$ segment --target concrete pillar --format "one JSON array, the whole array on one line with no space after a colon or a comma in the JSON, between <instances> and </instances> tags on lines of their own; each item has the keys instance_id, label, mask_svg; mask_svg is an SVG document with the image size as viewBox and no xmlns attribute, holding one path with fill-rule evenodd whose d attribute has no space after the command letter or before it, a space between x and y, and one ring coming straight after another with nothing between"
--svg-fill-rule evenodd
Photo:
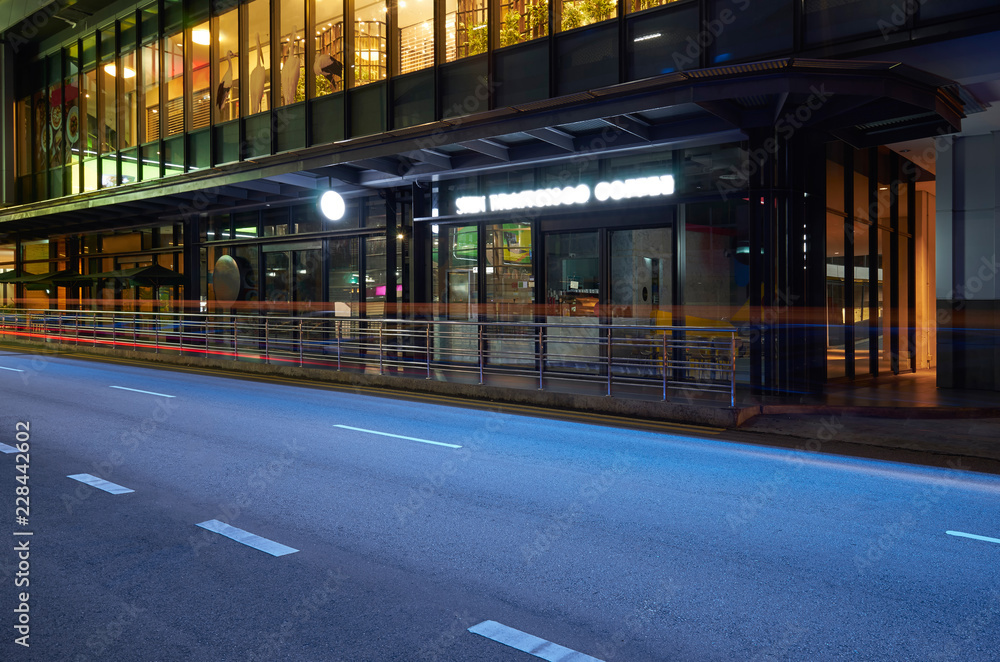
<instances>
[{"instance_id":1,"label":"concrete pillar","mask_svg":"<svg viewBox=\"0 0 1000 662\"><path fill-rule=\"evenodd\" d=\"M998 225L1000 214L1000 131L989 134L956 138L950 144L939 140L937 182L937 267L938 385L945 387L1000 390L1000 342L995 331L1000 320L1000 286L998 282Z\"/></svg>"}]
</instances>

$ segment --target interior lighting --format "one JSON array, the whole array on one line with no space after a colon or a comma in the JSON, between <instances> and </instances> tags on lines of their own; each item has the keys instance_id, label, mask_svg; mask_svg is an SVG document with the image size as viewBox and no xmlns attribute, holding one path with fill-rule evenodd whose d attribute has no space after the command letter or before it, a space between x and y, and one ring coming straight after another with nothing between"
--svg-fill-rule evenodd
<instances>
[{"instance_id":1,"label":"interior lighting","mask_svg":"<svg viewBox=\"0 0 1000 662\"><path fill-rule=\"evenodd\" d=\"M122 76L126 79L134 78L136 76L136 72L132 69L124 66ZM116 76L117 74L116 66L113 63L105 65L104 69L107 74L112 76Z\"/></svg>"},{"instance_id":2,"label":"interior lighting","mask_svg":"<svg viewBox=\"0 0 1000 662\"><path fill-rule=\"evenodd\" d=\"M344 216L346 212L346 205L344 200L340 194L334 191L327 191L320 197L320 207L321 211L326 218L333 221L341 220Z\"/></svg>"},{"instance_id":3,"label":"interior lighting","mask_svg":"<svg viewBox=\"0 0 1000 662\"><path fill-rule=\"evenodd\" d=\"M209 45L211 42L209 30L205 29L200 29L192 31L192 42L199 45Z\"/></svg>"}]
</instances>

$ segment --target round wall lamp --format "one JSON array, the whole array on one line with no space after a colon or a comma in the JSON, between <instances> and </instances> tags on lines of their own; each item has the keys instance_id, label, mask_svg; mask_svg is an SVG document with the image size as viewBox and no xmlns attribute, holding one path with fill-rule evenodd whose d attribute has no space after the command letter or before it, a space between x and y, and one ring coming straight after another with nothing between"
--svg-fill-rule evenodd
<instances>
[{"instance_id":1,"label":"round wall lamp","mask_svg":"<svg viewBox=\"0 0 1000 662\"><path fill-rule=\"evenodd\" d=\"M334 191L327 191L320 197L320 210L327 219L334 221L341 220L344 216L346 212L346 205L344 200L340 194Z\"/></svg>"}]
</instances>

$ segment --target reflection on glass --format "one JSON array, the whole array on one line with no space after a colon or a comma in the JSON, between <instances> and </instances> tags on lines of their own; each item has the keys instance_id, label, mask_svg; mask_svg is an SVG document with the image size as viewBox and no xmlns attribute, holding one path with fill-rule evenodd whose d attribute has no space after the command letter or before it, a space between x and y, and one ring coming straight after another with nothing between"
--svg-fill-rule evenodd
<instances>
[{"instance_id":1,"label":"reflection on glass","mask_svg":"<svg viewBox=\"0 0 1000 662\"><path fill-rule=\"evenodd\" d=\"M97 69L93 69L85 72L81 78L83 88L82 92L81 109L85 116L82 122L79 116L67 117L67 136L76 137L80 143L84 158L91 158L96 156L98 148L98 133L103 123L99 123L98 106ZM107 147L102 134L101 147L103 152L110 151ZM111 78L111 92L113 96L114 80ZM81 129L85 135L80 137Z\"/></svg>"},{"instance_id":2,"label":"reflection on glass","mask_svg":"<svg viewBox=\"0 0 1000 662\"><path fill-rule=\"evenodd\" d=\"M343 89L343 50L344 46L343 31L343 4L338 0L315 0L315 24L312 29L313 47L313 64L312 79L315 87L314 96L319 97Z\"/></svg>"},{"instance_id":3,"label":"reflection on glass","mask_svg":"<svg viewBox=\"0 0 1000 662\"><path fill-rule=\"evenodd\" d=\"M164 83L167 101L166 136L172 136L184 132L184 57L183 34L179 33L164 38Z\"/></svg>"},{"instance_id":4,"label":"reflection on glass","mask_svg":"<svg viewBox=\"0 0 1000 662\"><path fill-rule=\"evenodd\" d=\"M104 68L105 73L115 76L119 81L119 87L121 94L121 102L117 109L117 116L119 124L119 149L125 150L138 144L138 130L137 126L138 108L138 97L136 67L136 54L134 50L122 55L120 59L120 66L114 69L114 73L108 71L106 64Z\"/></svg>"},{"instance_id":5,"label":"reflection on glass","mask_svg":"<svg viewBox=\"0 0 1000 662\"><path fill-rule=\"evenodd\" d=\"M630 13L642 11L652 8L683 1L684 0L630 0L627 3L627 12Z\"/></svg>"},{"instance_id":6,"label":"reflection on glass","mask_svg":"<svg viewBox=\"0 0 1000 662\"><path fill-rule=\"evenodd\" d=\"M611 315L618 323L671 325L672 244L672 227L614 231L611 237Z\"/></svg>"},{"instance_id":7,"label":"reflection on glass","mask_svg":"<svg viewBox=\"0 0 1000 662\"><path fill-rule=\"evenodd\" d=\"M329 240L329 271L328 275L329 299L337 317L357 316L360 289L359 282L358 260L359 250L359 238L353 238L333 239Z\"/></svg>"},{"instance_id":8,"label":"reflection on glass","mask_svg":"<svg viewBox=\"0 0 1000 662\"><path fill-rule=\"evenodd\" d=\"M548 0L501 0L501 21L499 37L500 46L503 47L547 36L548 32Z\"/></svg>"},{"instance_id":9,"label":"reflection on glass","mask_svg":"<svg viewBox=\"0 0 1000 662\"><path fill-rule=\"evenodd\" d=\"M188 111L190 116L191 128L193 130L209 126L211 105L210 54L210 48L211 40L208 20L190 29L191 53L189 57L192 94Z\"/></svg>"},{"instance_id":10,"label":"reflection on glass","mask_svg":"<svg viewBox=\"0 0 1000 662\"><path fill-rule=\"evenodd\" d=\"M589 317L598 315L597 309L599 290L598 255L598 232L552 234L545 241L546 287L546 301L549 315L562 317Z\"/></svg>"},{"instance_id":11,"label":"reflection on glass","mask_svg":"<svg viewBox=\"0 0 1000 662\"><path fill-rule=\"evenodd\" d=\"M397 22L398 26L397 47L400 59L400 73L406 73L432 66L434 61L433 1L429 0L399 0L397 4Z\"/></svg>"},{"instance_id":12,"label":"reflection on glass","mask_svg":"<svg viewBox=\"0 0 1000 662\"><path fill-rule=\"evenodd\" d=\"M234 9L215 18L216 38L213 44L217 85L213 102L215 120L218 124L239 117L240 95L239 79L240 75L240 45L238 25L238 10Z\"/></svg>"},{"instance_id":13,"label":"reflection on glass","mask_svg":"<svg viewBox=\"0 0 1000 662\"><path fill-rule=\"evenodd\" d=\"M451 61L486 52L488 44L487 6L485 0L445 0L445 61Z\"/></svg>"},{"instance_id":14,"label":"reflection on glass","mask_svg":"<svg viewBox=\"0 0 1000 662\"><path fill-rule=\"evenodd\" d=\"M160 138L159 78L159 43L155 41L142 46L141 88L142 92L142 100L140 106L142 110L143 124L140 142L146 144Z\"/></svg>"},{"instance_id":15,"label":"reflection on glass","mask_svg":"<svg viewBox=\"0 0 1000 662\"><path fill-rule=\"evenodd\" d=\"M244 114L253 114L270 109L268 103L270 56L270 16L267 0L254 0L246 5L248 45L246 44L246 59L249 67L248 108L244 109Z\"/></svg>"},{"instance_id":16,"label":"reflection on glass","mask_svg":"<svg viewBox=\"0 0 1000 662\"><path fill-rule=\"evenodd\" d=\"M477 262L478 230L477 226L440 226L433 236L432 267L434 313L436 319L470 320L474 317L475 305L478 301Z\"/></svg>"},{"instance_id":17,"label":"reflection on glass","mask_svg":"<svg viewBox=\"0 0 1000 662\"><path fill-rule=\"evenodd\" d=\"M530 223L507 223L486 226L486 299L488 306L488 313L492 319L511 321L533 319L532 305L534 300L534 275L532 267L532 236Z\"/></svg>"},{"instance_id":18,"label":"reflection on glass","mask_svg":"<svg viewBox=\"0 0 1000 662\"><path fill-rule=\"evenodd\" d=\"M305 65L303 28L305 24L303 9L305 4L298 0L280 0L280 29L279 34L280 50L280 83L278 105L288 105L305 99L304 80L303 73Z\"/></svg>"},{"instance_id":19,"label":"reflection on glass","mask_svg":"<svg viewBox=\"0 0 1000 662\"><path fill-rule=\"evenodd\" d=\"M365 4L361 0L357 3L354 15L355 43L355 56L353 66L354 85L359 86L385 79L387 74L386 39L386 18L387 8L385 0L378 0Z\"/></svg>"}]
</instances>

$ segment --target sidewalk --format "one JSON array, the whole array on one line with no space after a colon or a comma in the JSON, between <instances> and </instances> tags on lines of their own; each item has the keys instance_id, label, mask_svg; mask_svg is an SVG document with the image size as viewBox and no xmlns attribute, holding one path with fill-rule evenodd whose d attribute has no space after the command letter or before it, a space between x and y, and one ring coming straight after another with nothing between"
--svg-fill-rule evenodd
<instances>
[{"instance_id":1,"label":"sidewalk","mask_svg":"<svg viewBox=\"0 0 1000 662\"><path fill-rule=\"evenodd\" d=\"M760 413L739 427L740 431L758 435L787 437L790 446L797 439L802 444L812 440L811 447L836 445L838 451L857 446L854 454L893 459L887 451L899 451L905 455L896 455L904 461L912 461L917 454L930 455L920 461L945 466L948 458L963 458L987 460L976 464L978 469L993 472L1000 470L1000 392L937 389L934 371L924 371L860 384L839 383L829 385L822 397L804 397L798 403L787 399L766 398L759 403ZM745 401L739 404L752 407L754 403ZM871 447L871 451L862 451L861 446Z\"/></svg>"}]
</instances>

